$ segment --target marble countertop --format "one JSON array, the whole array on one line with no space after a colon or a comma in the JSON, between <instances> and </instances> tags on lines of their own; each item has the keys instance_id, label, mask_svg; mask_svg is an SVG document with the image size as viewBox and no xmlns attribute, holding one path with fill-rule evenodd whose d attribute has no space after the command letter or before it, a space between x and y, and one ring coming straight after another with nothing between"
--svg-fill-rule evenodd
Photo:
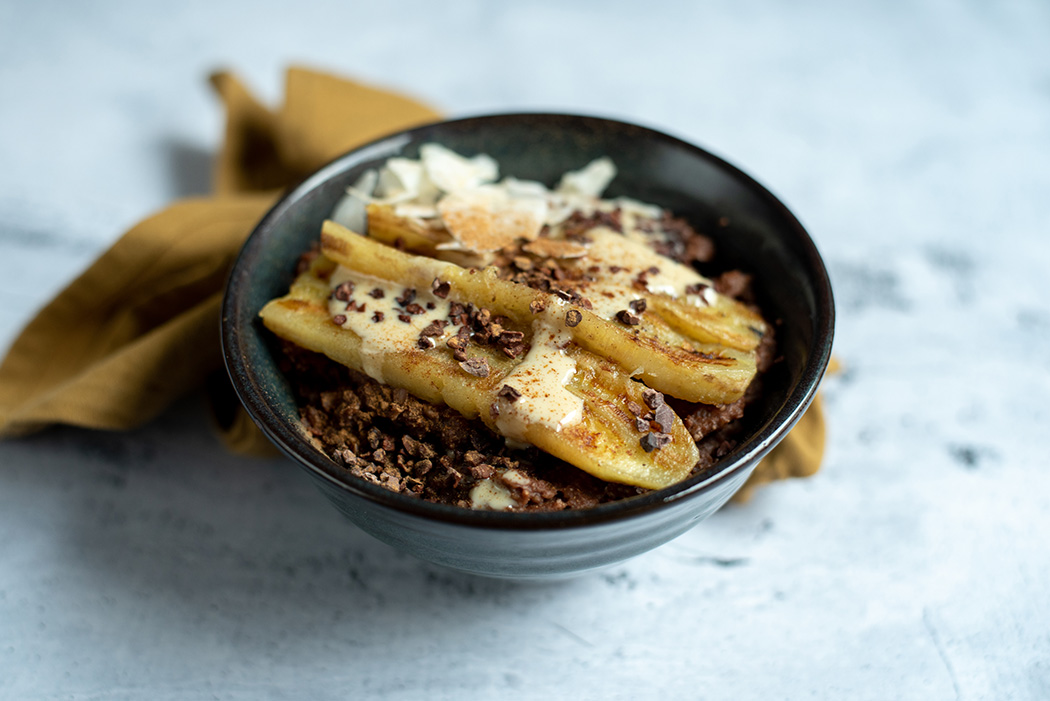
<instances>
[{"instance_id":1,"label":"marble countertop","mask_svg":"<svg viewBox=\"0 0 1050 701\"><path fill-rule=\"evenodd\" d=\"M212 437L202 398L192 395L143 429L120 435L63 428L0 443L0 699L654 698L1050 699L1050 438L1050 7L1038 0L997 3L673 2L299 2L200 2L10 2L0 6L0 348L5 348L36 311L135 221L178 197L207 192L210 161L222 134L222 113L205 80L216 67L233 68L270 102L280 97L283 67L295 61L409 92L454 115L521 109L578 111L643 122L703 145L745 169L784 200L809 228L829 267L839 308L835 350L846 370L824 384L830 423L827 461L818 476L767 487L747 504L729 507L664 547L608 570L561 583L519 584L460 575L405 557L347 524L290 462L232 457Z\"/></svg>"}]
</instances>

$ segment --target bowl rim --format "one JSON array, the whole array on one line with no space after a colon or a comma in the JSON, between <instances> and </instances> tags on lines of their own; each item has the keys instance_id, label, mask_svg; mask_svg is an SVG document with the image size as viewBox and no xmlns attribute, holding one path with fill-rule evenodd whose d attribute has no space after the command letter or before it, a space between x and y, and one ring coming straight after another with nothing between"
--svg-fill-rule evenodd
<instances>
[{"instance_id":1,"label":"bowl rim","mask_svg":"<svg viewBox=\"0 0 1050 701\"><path fill-rule=\"evenodd\" d=\"M706 149L655 128L607 117L568 113L519 111L476 115L431 122L383 136L342 153L286 190L255 226L233 261L225 288L219 327L225 366L238 399L259 428L284 453L309 472L341 490L372 503L411 516L463 526L507 531L552 530L595 525L617 521L687 499L706 491L757 464L797 423L813 400L830 359L834 332L835 310L829 275L815 244L802 224L780 199L744 171ZM342 480L309 458L316 454L339 467L278 415L256 389L257 377L243 353L241 335L234 320L244 294L237 283L247 262L274 221L295 203L333 177L380 153L414 142L429 131L451 125L486 127L524 119L612 126L624 130L638 130L674 148L685 150L717 167L770 206L797 238L798 252L812 279L818 319L810 355L798 380L779 409L761 429L718 470L695 475L669 487L590 508L548 512L513 512L479 511L404 496L347 474Z\"/></svg>"}]
</instances>

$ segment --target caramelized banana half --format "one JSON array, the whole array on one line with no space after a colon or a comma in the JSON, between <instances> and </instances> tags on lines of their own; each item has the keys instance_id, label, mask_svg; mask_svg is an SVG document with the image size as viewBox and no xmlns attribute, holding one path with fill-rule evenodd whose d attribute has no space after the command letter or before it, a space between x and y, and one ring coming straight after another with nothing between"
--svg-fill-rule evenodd
<instances>
[{"instance_id":1,"label":"caramelized banana half","mask_svg":"<svg viewBox=\"0 0 1050 701\"><path fill-rule=\"evenodd\" d=\"M603 480L658 490L686 478L700 456L685 426L657 392L636 381L618 365L577 344L563 320L564 308L545 314L517 313L495 321L478 314L468 320L464 308L512 310L534 298L531 290L517 286L509 299L503 298L504 286L490 274L462 269L449 263L407 255L326 223L324 253L293 284L288 294L267 304L260 314L266 326L280 337L432 403L444 403L468 418L476 418L511 441L531 444ZM480 334L496 343L473 343L470 336Z\"/></svg>"},{"instance_id":2,"label":"caramelized banana half","mask_svg":"<svg viewBox=\"0 0 1050 701\"><path fill-rule=\"evenodd\" d=\"M708 283L690 269L683 285L703 292L704 302L673 298L662 291L640 293L628 280L619 286L597 285L593 298L604 303L592 309L576 306L561 297L502 279L497 268L465 268L447 261L405 253L327 220L322 229L322 252L346 268L400 282L409 287L427 288L436 280L447 282L458 299L506 316L525 326L540 318L553 327L562 328L577 345L615 363L623 371L659 391L687 401L711 404L728 403L738 400L756 374L756 348L765 330L765 322L755 312L727 297L715 294ZM612 233L594 232L594 247L613 248L623 256L657 255ZM627 312L635 299L646 299L644 310L630 313L632 325L617 320L617 307ZM659 257L660 265L667 270L678 263Z\"/></svg>"}]
</instances>

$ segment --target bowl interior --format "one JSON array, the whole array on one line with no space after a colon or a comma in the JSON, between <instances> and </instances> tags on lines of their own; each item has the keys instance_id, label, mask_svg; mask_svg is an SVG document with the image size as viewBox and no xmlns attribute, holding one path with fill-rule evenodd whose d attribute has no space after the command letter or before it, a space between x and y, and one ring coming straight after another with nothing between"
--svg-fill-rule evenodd
<instances>
[{"instance_id":1,"label":"bowl interior","mask_svg":"<svg viewBox=\"0 0 1050 701\"><path fill-rule=\"evenodd\" d=\"M829 357L834 314L828 277L814 245L799 222L775 197L744 173L704 150L645 127L580 116L528 114L481 117L428 125L384 139L338 158L296 187L271 210L248 239L231 273L223 311L223 341L227 365L236 390L250 414L276 444L295 459L339 487L395 508L465 522L515 528L609 518L695 493L738 470L753 465L790 429L811 400ZM619 170L606 195L629 197L666 207L717 241L719 269L735 267L754 274L760 302L768 319L777 320L778 353L783 358L767 376L764 396L747 417L750 438L707 472L665 490L581 512L529 515L473 512L403 497L351 477L310 442L299 429L298 413L290 388L277 366L272 339L256 317L265 302L286 292L297 257L318 238L321 225L347 187L365 171L394 156L416 157L420 144L437 142L466 155L486 153L498 160L502 174L554 185L561 174L603 156L611 157Z\"/></svg>"}]
</instances>

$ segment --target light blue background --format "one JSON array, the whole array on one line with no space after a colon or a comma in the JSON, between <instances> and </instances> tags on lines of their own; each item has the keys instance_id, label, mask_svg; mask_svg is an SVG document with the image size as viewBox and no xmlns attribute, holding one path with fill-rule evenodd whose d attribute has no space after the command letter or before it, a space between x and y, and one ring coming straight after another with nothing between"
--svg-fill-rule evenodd
<instances>
[{"instance_id":1,"label":"light blue background","mask_svg":"<svg viewBox=\"0 0 1050 701\"><path fill-rule=\"evenodd\" d=\"M403 557L344 523L291 463L230 457L213 439L201 398L192 396L146 428L123 436L63 429L0 444L0 699L657 698L1044 699L1050 697L1050 475L1050 282L1050 7L1044 2L517 2L8 2L0 6L0 349L32 315L132 223L179 196L207 192L209 162L222 134L222 114L205 78L220 66L236 70L272 105L280 99L283 67L295 61L406 91L455 116L522 109L579 111L637 121L698 143L739 165L785 200L810 230L829 266L840 310L835 351L847 370L826 383L831 438L824 470L812 479L771 486L746 505L729 507L682 538L619 567L558 585L519 585L458 575Z\"/></svg>"}]
</instances>

